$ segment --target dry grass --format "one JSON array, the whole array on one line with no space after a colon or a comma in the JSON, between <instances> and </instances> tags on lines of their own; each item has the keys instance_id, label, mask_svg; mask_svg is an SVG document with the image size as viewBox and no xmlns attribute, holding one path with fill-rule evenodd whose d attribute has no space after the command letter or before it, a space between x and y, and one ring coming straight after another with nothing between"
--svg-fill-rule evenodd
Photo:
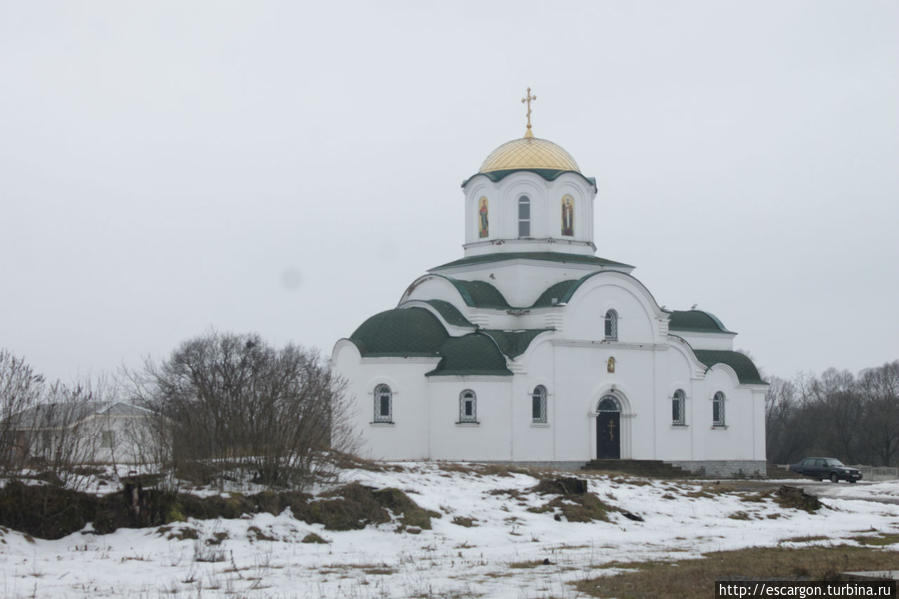
<instances>
[{"instance_id":1,"label":"dry grass","mask_svg":"<svg viewBox=\"0 0 899 599\"><path fill-rule=\"evenodd\" d=\"M476 519L471 517L455 516L452 521L453 524L464 527L469 528L477 526Z\"/></svg>"},{"instance_id":2,"label":"dry grass","mask_svg":"<svg viewBox=\"0 0 899 599\"><path fill-rule=\"evenodd\" d=\"M835 547L785 548L754 548L741 550L709 553L703 558L665 562L608 563L602 567L625 568L635 570L607 577L601 577L576 583L578 591L594 597L615 597L620 599L667 598L699 599L714 596L714 581L720 580L769 579L798 580L840 580L840 572L895 568L899 553L871 547L853 547L844 545Z\"/></svg>"},{"instance_id":3,"label":"dry grass","mask_svg":"<svg viewBox=\"0 0 899 599\"><path fill-rule=\"evenodd\" d=\"M608 514L618 509L603 502L594 493L585 493L580 495L572 495L556 497L542 506L529 508L527 511L534 513L543 513L547 512L554 513L554 517L559 521L563 517L569 522L576 522L609 521Z\"/></svg>"},{"instance_id":4,"label":"dry grass","mask_svg":"<svg viewBox=\"0 0 899 599\"><path fill-rule=\"evenodd\" d=\"M861 544L872 546L884 546L899 543L899 534L890 534L882 533L876 536L859 536L853 537L850 539L856 541Z\"/></svg>"}]
</instances>

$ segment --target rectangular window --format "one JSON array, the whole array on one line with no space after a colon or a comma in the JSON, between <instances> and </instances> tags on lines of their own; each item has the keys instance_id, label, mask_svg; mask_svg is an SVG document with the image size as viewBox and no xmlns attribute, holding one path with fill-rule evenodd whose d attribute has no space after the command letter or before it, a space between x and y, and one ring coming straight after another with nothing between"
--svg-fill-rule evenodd
<instances>
[{"instance_id":1,"label":"rectangular window","mask_svg":"<svg viewBox=\"0 0 899 599\"><path fill-rule=\"evenodd\" d=\"M519 200L518 211L519 230L517 235L520 237L526 237L530 236L530 203L528 198L522 198Z\"/></svg>"},{"instance_id":2,"label":"rectangular window","mask_svg":"<svg viewBox=\"0 0 899 599\"><path fill-rule=\"evenodd\" d=\"M725 422L724 407L723 400L717 398L713 400L713 426L724 426Z\"/></svg>"},{"instance_id":3,"label":"rectangular window","mask_svg":"<svg viewBox=\"0 0 899 599\"><path fill-rule=\"evenodd\" d=\"M465 391L460 398L460 409L459 422L477 422L477 412L476 395L470 391Z\"/></svg>"},{"instance_id":4,"label":"rectangular window","mask_svg":"<svg viewBox=\"0 0 899 599\"><path fill-rule=\"evenodd\" d=\"M672 402L672 420L674 424L682 424L682 418L679 399L675 397Z\"/></svg>"},{"instance_id":5,"label":"rectangular window","mask_svg":"<svg viewBox=\"0 0 899 599\"><path fill-rule=\"evenodd\" d=\"M380 396L379 415L381 419L389 420L390 416L390 398L386 396Z\"/></svg>"},{"instance_id":6,"label":"rectangular window","mask_svg":"<svg viewBox=\"0 0 899 599\"><path fill-rule=\"evenodd\" d=\"M101 432L101 447L106 448L113 448L115 444L115 432L110 430L106 430Z\"/></svg>"}]
</instances>

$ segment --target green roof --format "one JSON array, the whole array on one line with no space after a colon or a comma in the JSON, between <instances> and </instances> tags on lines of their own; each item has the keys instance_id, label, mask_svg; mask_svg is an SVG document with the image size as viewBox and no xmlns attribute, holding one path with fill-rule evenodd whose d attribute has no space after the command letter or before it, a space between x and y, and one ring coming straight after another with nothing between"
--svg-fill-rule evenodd
<instances>
[{"instance_id":1,"label":"green roof","mask_svg":"<svg viewBox=\"0 0 899 599\"><path fill-rule=\"evenodd\" d=\"M440 347L448 337L448 333L438 319L429 310L422 308L410 308L388 310L375 315L366 320L350 337L363 356L437 356Z\"/></svg>"},{"instance_id":2,"label":"green roof","mask_svg":"<svg viewBox=\"0 0 899 599\"><path fill-rule=\"evenodd\" d=\"M630 265L598 257L579 254L571 254L559 252L509 252L507 253L491 253L467 257L443 264L428 270L432 271L454 267L521 259L548 261L562 263L585 264L602 267L611 266L634 268Z\"/></svg>"},{"instance_id":3,"label":"green roof","mask_svg":"<svg viewBox=\"0 0 899 599\"><path fill-rule=\"evenodd\" d=\"M570 173L578 176L585 180L596 188L596 180L592 177L587 177L578 171L570 170L548 169L532 169L507 169L488 172L487 173L479 172L471 176L462 183L463 188L470 180L479 175L485 176L495 183L509 175L518 172L531 172L536 174L548 181L552 181L566 173Z\"/></svg>"},{"instance_id":4,"label":"green roof","mask_svg":"<svg viewBox=\"0 0 899 599\"><path fill-rule=\"evenodd\" d=\"M459 337L450 337L438 319L428 309L414 307L384 311L367 319L349 338L357 347L363 357L428 357L441 358L436 368L426 375L479 375L508 376L512 374L506 367L506 360L493 337L478 333L473 333ZM510 351L520 346L525 338L514 336L507 341Z\"/></svg>"},{"instance_id":5,"label":"green roof","mask_svg":"<svg viewBox=\"0 0 899 599\"><path fill-rule=\"evenodd\" d=\"M449 337L440 348L440 354L442 358L435 369L427 373L426 376L475 375L502 376L511 376L512 372L506 367L506 360L493 340L485 334L474 333L458 337Z\"/></svg>"},{"instance_id":6,"label":"green roof","mask_svg":"<svg viewBox=\"0 0 899 599\"><path fill-rule=\"evenodd\" d=\"M509 304L500 292L492 284L482 281L468 281L456 279L450 279L453 284L461 291L466 291L462 295L465 300L467 305L483 308L491 308L506 309L510 308Z\"/></svg>"},{"instance_id":7,"label":"green roof","mask_svg":"<svg viewBox=\"0 0 899 599\"><path fill-rule=\"evenodd\" d=\"M732 333L732 331L727 330L721 321L711 313L699 310L690 310L686 311L673 311L670 313L669 330L682 331L721 333Z\"/></svg>"},{"instance_id":8,"label":"green roof","mask_svg":"<svg viewBox=\"0 0 899 599\"><path fill-rule=\"evenodd\" d=\"M481 329L481 332L490 336L496 343L502 353L511 358L515 358L525 352L534 338L543 332L552 330L554 329L531 329L512 331L508 331L488 329Z\"/></svg>"},{"instance_id":9,"label":"green roof","mask_svg":"<svg viewBox=\"0 0 899 599\"><path fill-rule=\"evenodd\" d=\"M710 368L719 362L728 365L736 372L738 379L741 384L768 384L761 377L756 367L748 356L739 352L722 350L693 350L698 360Z\"/></svg>"},{"instance_id":10,"label":"green roof","mask_svg":"<svg viewBox=\"0 0 899 599\"><path fill-rule=\"evenodd\" d=\"M531 307L534 308L547 307L551 307L561 303L573 285L577 284L578 280L566 280L555 284L546 289L538 298Z\"/></svg>"},{"instance_id":11,"label":"green roof","mask_svg":"<svg viewBox=\"0 0 899 599\"><path fill-rule=\"evenodd\" d=\"M464 316L452 303L442 300L423 300L437 310L447 323L455 326L464 327L476 327L470 322Z\"/></svg>"}]
</instances>

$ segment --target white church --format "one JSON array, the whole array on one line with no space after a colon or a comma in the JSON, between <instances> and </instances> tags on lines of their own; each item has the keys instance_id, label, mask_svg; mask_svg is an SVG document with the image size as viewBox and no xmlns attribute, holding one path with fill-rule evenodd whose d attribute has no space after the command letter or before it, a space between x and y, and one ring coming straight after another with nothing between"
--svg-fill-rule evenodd
<instances>
[{"instance_id":1,"label":"white church","mask_svg":"<svg viewBox=\"0 0 899 599\"><path fill-rule=\"evenodd\" d=\"M531 134L529 89L527 134L497 147L462 185L465 212L464 257L430 269L410 284L395 308L376 314L334 345L331 367L346 380L363 457L390 460L454 460L535 463L574 468L594 459L660 460L709 475L765 474L765 383L750 358L733 350L734 333L708 311L667 311L632 273L635 267L595 256L594 221L595 179L584 175L575 160L560 146Z\"/></svg>"}]
</instances>

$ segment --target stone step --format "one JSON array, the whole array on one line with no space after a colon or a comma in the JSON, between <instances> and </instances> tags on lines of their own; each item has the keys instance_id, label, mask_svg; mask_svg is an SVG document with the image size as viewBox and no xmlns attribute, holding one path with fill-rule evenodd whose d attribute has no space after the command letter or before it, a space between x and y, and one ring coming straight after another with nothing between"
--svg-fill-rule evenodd
<instances>
[{"instance_id":1,"label":"stone step","mask_svg":"<svg viewBox=\"0 0 899 599\"><path fill-rule=\"evenodd\" d=\"M597 470L619 472L640 476L659 478L697 478L695 474L674 465L658 460L631 460L600 459L588 461L582 469L586 470Z\"/></svg>"}]
</instances>

